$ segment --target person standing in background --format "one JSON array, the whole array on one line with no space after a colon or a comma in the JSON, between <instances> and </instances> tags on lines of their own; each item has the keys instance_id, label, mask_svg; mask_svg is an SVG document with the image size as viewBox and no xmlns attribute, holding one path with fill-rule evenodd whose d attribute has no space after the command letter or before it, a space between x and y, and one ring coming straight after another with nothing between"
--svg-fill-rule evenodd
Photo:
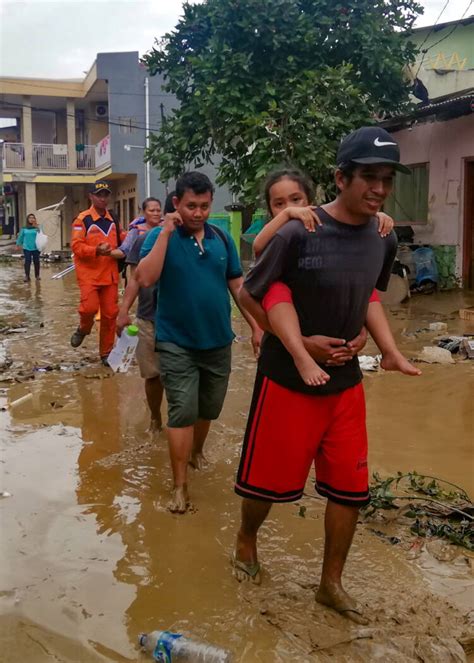
<instances>
[{"instance_id":1,"label":"person standing in background","mask_svg":"<svg viewBox=\"0 0 474 663\"><path fill-rule=\"evenodd\" d=\"M176 195L176 191L172 190L166 197L163 209L163 216L170 213L174 212L175 210L174 202L173 201Z\"/></svg>"},{"instance_id":2,"label":"person standing in background","mask_svg":"<svg viewBox=\"0 0 474 663\"><path fill-rule=\"evenodd\" d=\"M26 221L26 226L22 228L16 242L17 245L23 248L24 256L24 267L25 273L24 282L30 282L31 261L34 262L35 280L40 280L40 251L37 249L36 242L37 235L39 231L37 220L34 214L28 214Z\"/></svg>"},{"instance_id":3,"label":"person standing in background","mask_svg":"<svg viewBox=\"0 0 474 663\"><path fill-rule=\"evenodd\" d=\"M129 313L130 309L138 296L138 305L136 314L139 333L138 345L136 351L136 357L141 376L144 380L147 403L151 413L150 432L160 431L162 427L161 406L163 394L163 387L161 382L158 355L155 346L156 293L154 285L147 288L140 288L135 278L135 271L140 259L140 251L149 230L159 226L161 221L161 204L158 199L151 197L145 199L142 204L142 209L144 221L138 225L133 242L126 251L126 264L130 266L130 275L116 322L117 335L120 336L124 328L132 322ZM130 236L130 230L124 243L126 244ZM120 250L125 250L123 244Z\"/></svg>"},{"instance_id":4,"label":"person standing in background","mask_svg":"<svg viewBox=\"0 0 474 663\"><path fill-rule=\"evenodd\" d=\"M79 308L80 324L69 340L75 349L81 345L86 335L90 334L97 311L101 311L99 351L102 363L107 366L107 358L114 345L116 320L118 312L118 289L119 273L117 261L123 257L122 251L118 248L126 235L107 208L110 200L111 190L107 181L96 181L89 193L91 205L88 209L80 213L73 221L71 247L73 252L77 279L80 291L80 303Z\"/></svg>"}]
</instances>

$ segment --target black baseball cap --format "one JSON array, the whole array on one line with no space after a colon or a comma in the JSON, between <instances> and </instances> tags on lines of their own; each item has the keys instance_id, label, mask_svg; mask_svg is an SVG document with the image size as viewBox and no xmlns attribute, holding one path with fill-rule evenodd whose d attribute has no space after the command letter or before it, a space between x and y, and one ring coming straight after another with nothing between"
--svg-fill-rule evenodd
<instances>
[{"instance_id":1,"label":"black baseball cap","mask_svg":"<svg viewBox=\"0 0 474 663\"><path fill-rule=\"evenodd\" d=\"M381 127L371 126L369 127L363 127L349 134L342 139L337 154L337 162L338 166L344 163L353 162L360 164L384 164L393 166L396 170L409 175L411 172L409 168L400 163L400 152L399 147L393 136Z\"/></svg>"},{"instance_id":2,"label":"black baseball cap","mask_svg":"<svg viewBox=\"0 0 474 663\"><path fill-rule=\"evenodd\" d=\"M109 183L103 180L97 180L94 184L90 185L89 189L89 193L92 194L97 194L103 191L105 191L109 193L111 193L111 189Z\"/></svg>"}]
</instances>

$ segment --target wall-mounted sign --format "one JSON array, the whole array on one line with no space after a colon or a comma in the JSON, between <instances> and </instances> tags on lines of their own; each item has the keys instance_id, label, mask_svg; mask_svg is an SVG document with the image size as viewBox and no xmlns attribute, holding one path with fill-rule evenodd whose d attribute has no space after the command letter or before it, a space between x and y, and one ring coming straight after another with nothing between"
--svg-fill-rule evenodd
<instances>
[{"instance_id":1,"label":"wall-mounted sign","mask_svg":"<svg viewBox=\"0 0 474 663\"><path fill-rule=\"evenodd\" d=\"M95 145L95 165L97 169L104 165L110 163L111 159L110 152L110 136L108 135Z\"/></svg>"},{"instance_id":2,"label":"wall-mounted sign","mask_svg":"<svg viewBox=\"0 0 474 663\"><path fill-rule=\"evenodd\" d=\"M67 156L68 153L67 148L67 144L53 144L52 149L53 155L56 156Z\"/></svg>"}]
</instances>

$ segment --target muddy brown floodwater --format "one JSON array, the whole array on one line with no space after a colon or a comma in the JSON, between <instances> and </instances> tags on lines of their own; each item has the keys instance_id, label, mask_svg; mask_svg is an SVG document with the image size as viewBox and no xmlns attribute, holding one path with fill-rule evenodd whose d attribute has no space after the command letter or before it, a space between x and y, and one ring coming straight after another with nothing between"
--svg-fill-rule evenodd
<instances>
[{"instance_id":1,"label":"muddy brown floodwater","mask_svg":"<svg viewBox=\"0 0 474 663\"><path fill-rule=\"evenodd\" d=\"M0 376L1 436L0 489L12 495L0 500L1 549L0 568L0 660L4 663L146 661L135 645L138 633L164 627L232 649L237 663L409 661L445 662L470 660L469 648L473 611L472 555L451 545L446 557L436 554L436 544L408 536L409 545L392 545L374 534L369 524L359 525L345 575L346 586L366 606L372 623L361 629L313 601L321 564L324 500L307 497L297 504L275 507L261 533L260 552L265 574L261 588L238 585L231 576L229 558L239 517L239 499L233 494L233 481L249 403L255 367L247 341L235 342L232 379L223 414L211 431L206 451L211 463L203 473L192 472L190 490L198 510L184 516L171 515L165 509L170 483L166 441L149 437L143 387L135 368L127 375L112 376L97 363L95 334L76 352L68 344L76 322L75 308L78 294L73 275L57 282L50 279L54 268L43 268L41 284L22 284L20 266L0 265L0 317L23 326L27 331L3 335L14 364ZM422 365L423 377L415 379L385 372L366 375L371 469L386 475L414 469L461 485L473 496L473 402L474 360L449 365ZM433 321L447 321L450 333L470 331L458 317L457 310L474 302L472 294L460 292L418 297L389 313L402 349L410 355L431 343L434 334L409 334ZM12 410L7 404L30 392L33 398ZM248 336L245 326L237 318L235 331ZM301 504L306 507L305 517L299 516ZM306 492L315 495L310 481ZM370 343L365 353L376 352Z\"/></svg>"}]
</instances>

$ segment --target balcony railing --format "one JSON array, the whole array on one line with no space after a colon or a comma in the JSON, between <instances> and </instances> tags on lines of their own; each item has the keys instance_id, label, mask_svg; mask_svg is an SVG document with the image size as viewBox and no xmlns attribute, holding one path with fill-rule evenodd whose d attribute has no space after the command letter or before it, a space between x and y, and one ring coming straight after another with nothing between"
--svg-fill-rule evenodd
<instances>
[{"instance_id":1,"label":"balcony railing","mask_svg":"<svg viewBox=\"0 0 474 663\"><path fill-rule=\"evenodd\" d=\"M45 171L70 170L67 148L67 145L61 144L38 144L34 143L32 146L32 170ZM25 152L25 147L23 143L3 143L3 159L2 157L3 170L9 170L26 169ZM96 168L96 145L84 145L76 152L77 166L77 170L90 170L94 171Z\"/></svg>"},{"instance_id":2,"label":"balcony railing","mask_svg":"<svg viewBox=\"0 0 474 663\"><path fill-rule=\"evenodd\" d=\"M32 147L33 148L32 152L33 156L32 160L33 166L33 170L68 170L68 162L67 145L61 144L33 144Z\"/></svg>"},{"instance_id":3,"label":"balcony railing","mask_svg":"<svg viewBox=\"0 0 474 663\"><path fill-rule=\"evenodd\" d=\"M96 166L95 163L95 149L96 149L94 145L84 145L82 150L76 152L77 162L77 168L81 170L94 170Z\"/></svg>"}]
</instances>

